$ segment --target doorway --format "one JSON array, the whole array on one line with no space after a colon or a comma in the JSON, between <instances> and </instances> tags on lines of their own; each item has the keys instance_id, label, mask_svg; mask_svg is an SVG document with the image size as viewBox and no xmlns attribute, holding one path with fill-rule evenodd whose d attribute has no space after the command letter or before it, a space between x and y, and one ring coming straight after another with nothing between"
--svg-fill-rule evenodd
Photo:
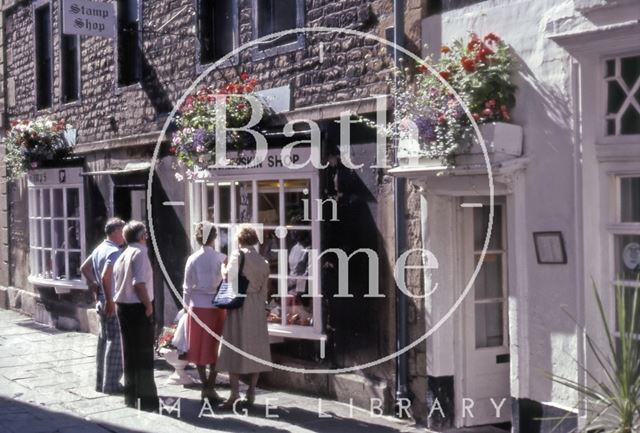
<instances>
[{"instance_id":1,"label":"doorway","mask_svg":"<svg viewBox=\"0 0 640 433\"><path fill-rule=\"evenodd\" d=\"M471 426L504 423L511 421L510 372L510 361L508 323L508 279L506 215L505 201L496 198L491 238L481 267L476 277L473 288L464 301L463 339L464 351L464 365L463 390L459 413L463 426ZM464 235L464 264L469 280L481 258L489 223L490 209L487 201L481 206L462 209L465 228L469 228ZM475 198L469 201L480 202Z\"/></svg>"}]
</instances>

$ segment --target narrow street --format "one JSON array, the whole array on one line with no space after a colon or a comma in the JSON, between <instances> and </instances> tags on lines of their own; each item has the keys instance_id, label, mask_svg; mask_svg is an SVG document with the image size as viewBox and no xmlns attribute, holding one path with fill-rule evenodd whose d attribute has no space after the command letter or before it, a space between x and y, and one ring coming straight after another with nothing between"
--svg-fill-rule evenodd
<instances>
[{"instance_id":1,"label":"narrow street","mask_svg":"<svg viewBox=\"0 0 640 433\"><path fill-rule=\"evenodd\" d=\"M422 431L389 417L373 417L367 412L354 408L353 417L349 417L349 406L331 401L321 401L323 418L318 417L318 399L278 392L260 391L255 405L246 416L228 413L211 415L207 410L201 418L198 387L186 387L164 384L170 372L162 361L157 362L156 381L161 397L180 398L180 420L175 412L170 415L149 414L124 407L122 396L109 396L94 391L94 374L96 337L88 333L64 332L38 324L28 317L12 311L0 309L0 433L143 432L249 432L253 431L276 432L354 432L366 429L370 432L413 432ZM267 398L271 407L270 418L265 417ZM228 396L228 387L222 382L221 395Z\"/></svg>"}]
</instances>

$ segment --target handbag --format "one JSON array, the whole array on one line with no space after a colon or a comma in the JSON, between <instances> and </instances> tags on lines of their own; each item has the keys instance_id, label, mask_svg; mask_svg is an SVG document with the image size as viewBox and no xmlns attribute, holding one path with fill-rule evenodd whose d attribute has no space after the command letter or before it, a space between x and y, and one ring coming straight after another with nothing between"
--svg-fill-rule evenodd
<instances>
[{"instance_id":1,"label":"handbag","mask_svg":"<svg viewBox=\"0 0 640 433\"><path fill-rule=\"evenodd\" d=\"M179 353L184 353L188 352L188 348L187 325L188 314L181 310L176 317L175 322L177 322L177 326L172 340L172 345L175 346Z\"/></svg>"},{"instance_id":2,"label":"handbag","mask_svg":"<svg viewBox=\"0 0 640 433\"><path fill-rule=\"evenodd\" d=\"M244 261L245 260L244 253L240 250L240 263L237 280L238 284L237 291L230 282L226 281L221 282L216 295L212 302L213 306L223 309L237 309L243 306L249 283L248 279L243 275Z\"/></svg>"}]
</instances>

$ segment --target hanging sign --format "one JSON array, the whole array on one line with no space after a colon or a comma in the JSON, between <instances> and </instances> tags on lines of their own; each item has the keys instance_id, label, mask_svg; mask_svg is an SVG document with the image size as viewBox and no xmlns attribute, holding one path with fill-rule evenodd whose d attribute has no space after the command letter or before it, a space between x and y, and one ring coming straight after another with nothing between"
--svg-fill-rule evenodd
<instances>
[{"instance_id":1,"label":"hanging sign","mask_svg":"<svg viewBox=\"0 0 640 433\"><path fill-rule=\"evenodd\" d=\"M83 0L63 0L63 33L70 35L78 35L95 36L111 38L115 38L116 30L116 16L114 3L105 3Z\"/></svg>"}]
</instances>

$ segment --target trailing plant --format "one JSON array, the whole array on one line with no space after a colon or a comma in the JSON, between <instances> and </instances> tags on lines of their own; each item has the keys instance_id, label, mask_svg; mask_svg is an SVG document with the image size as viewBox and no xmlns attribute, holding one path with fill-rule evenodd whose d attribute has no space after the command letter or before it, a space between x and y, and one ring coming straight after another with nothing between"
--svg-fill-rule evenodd
<instances>
[{"instance_id":1,"label":"trailing plant","mask_svg":"<svg viewBox=\"0 0 640 433\"><path fill-rule=\"evenodd\" d=\"M186 98L175 121L177 126L177 130L172 139L172 145L170 151L177 156L180 165L186 168L186 177L191 178L205 174L207 166L215 160L215 148L217 117L216 101L223 95L225 103L226 128L235 128L247 125L252 115L252 107L250 101L244 96L251 95L256 97L254 90L258 83L245 72L241 74L239 80L228 84L222 88L216 88L212 86L203 86L194 94ZM242 149L245 144L242 135L234 131L227 131L226 137L228 149ZM182 174L176 173L176 179L183 180ZM260 102L266 113L267 109L264 103Z\"/></svg>"},{"instance_id":2,"label":"trailing plant","mask_svg":"<svg viewBox=\"0 0 640 433\"><path fill-rule=\"evenodd\" d=\"M516 87L512 80L514 61L508 45L494 33L489 33L481 38L472 32L466 40L461 39L441 47L438 60L429 55L416 67L415 74L411 75L409 69L396 67L388 82L395 101L395 120L386 127L385 132L402 140L410 139L419 141L421 154L429 158L441 160L450 165L452 155L467 149L475 135L472 123L464 108L468 108L470 116L479 124L500 121L511 121L511 110L515 104ZM426 65L432 66L434 73ZM365 121L373 126L373 122Z\"/></svg>"},{"instance_id":3,"label":"trailing plant","mask_svg":"<svg viewBox=\"0 0 640 433\"><path fill-rule=\"evenodd\" d=\"M11 128L2 141L6 148L5 162L7 167L8 176L9 180L16 180L26 173L28 169L37 167L40 162L47 160L53 160L62 158L71 154L73 150L73 144L67 137L67 133L73 128L62 119L54 119L48 116L44 116L31 120L11 120Z\"/></svg>"},{"instance_id":4,"label":"trailing plant","mask_svg":"<svg viewBox=\"0 0 640 433\"><path fill-rule=\"evenodd\" d=\"M639 290L621 286L615 287L615 330L610 327L600 296L594 284L594 290L598 308L607 342L606 348L602 349L592 336L586 335L587 348L595 360L596 364L585 369L589 384L583 384L575 380L565 378L550 374L551 380L576 391L585 401L587 410L585 426L579 431L610 433L632 433L640 431L640 316L640 299L638 295ZM632 289L632 296L627 296Z\"/></svg>"}]
</instances>

